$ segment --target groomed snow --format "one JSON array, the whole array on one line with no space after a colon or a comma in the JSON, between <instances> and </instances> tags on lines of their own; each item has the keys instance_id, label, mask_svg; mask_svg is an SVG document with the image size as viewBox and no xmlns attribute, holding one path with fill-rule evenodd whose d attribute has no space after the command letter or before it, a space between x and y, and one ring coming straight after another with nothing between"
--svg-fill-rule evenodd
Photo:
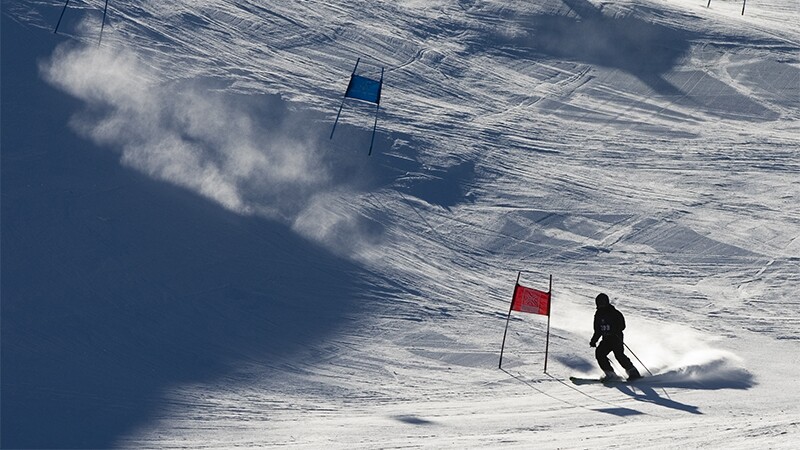
<instances>
[{"instance_id":1,"label":"groomed snow","mask_svg":"<svg viewBox=\"0 0 800 450\"><path fill-rule=\"evenodd\" d=\"M585 0L393 1L112 1L100 45L101 0L70 2L57 36L52 32L64 2L7 0L2 18L2 447L176 448L794 448L800 435L800 300L800 1L750 1L743 17L740 2L695 0L598 2ZM600 376L589 342L595 294L605 291L627 318L626 340L645 379L635 385L572 385L568 376ZM374 107L348 102L333 140L329 131L357 57L366 76L386 70L374 154L367 157ZM554 276L547 373L543 373L546 317L512 314L501 371L497 365L510 297L519 270L523 284L543 290Z\"/></svg>"}]
</instances>

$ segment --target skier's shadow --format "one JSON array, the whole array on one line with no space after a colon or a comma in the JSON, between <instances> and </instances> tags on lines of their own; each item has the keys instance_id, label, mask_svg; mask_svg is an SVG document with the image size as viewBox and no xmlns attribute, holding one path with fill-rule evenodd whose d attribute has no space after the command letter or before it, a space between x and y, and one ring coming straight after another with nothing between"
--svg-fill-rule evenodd
<instances>
[{"instance_id":1,"label":"skier's shadow","mask_svg":"<svg viewBox=\"0 0 800 450\"><path fill-rule=\"evenodd\" d=\"M617 387L621 392L639 401L656 404L662 406L695 414L702 414L697 406L681 403L671 399L665 390L664 393L665 397L660 396L658 392L653 387L645 385L638 385L633 388L633 386L622 384Z\"/></svg>"},{"instance_id":2,"label":"skier's shadow","mask_svg":"<svg viewBox=\"0 0 800 450\"><path fill-rule=\"evenodd\" d=\"M729 365L726 360L715 360L700 365L673 370L668 372L649 376L632 384L624 384L617 386L620 391L627 394L637 400L651 403L696 414L702 414L697 406L688 405L672 400L667 392L666 388L715 390L720 389L749 389L755 385L755 380L752 374L743 368ZM660 396L659 391L664 393L664 397Z\"/></svg>"}]
</instances>

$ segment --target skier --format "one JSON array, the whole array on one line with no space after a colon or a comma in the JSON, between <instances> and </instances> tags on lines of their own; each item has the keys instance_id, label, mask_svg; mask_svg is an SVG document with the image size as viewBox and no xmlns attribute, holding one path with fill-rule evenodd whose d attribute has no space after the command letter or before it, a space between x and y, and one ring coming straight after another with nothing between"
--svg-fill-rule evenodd
<instances>
[{"instance_id":1,"label":"skier","mask_svg":"<svg viewBox=\"0 0 800 450\"><path fill-rule=\"evenodd\" d=\"M595 299L597 308L594 318L594 333L590 341L590 347L596 347L596 358L601 368L606 374L600 379L606 381L620 378L614 371L608 358L608 354L612 352L617 360L627 372L629 382L642 377L629 358L624 354L623 333L625 326L624 316L615 307L610 304L609 297L604 293L599 293ZM596 342L602 337L598 346Z\"/></svg>"}]
</instances>

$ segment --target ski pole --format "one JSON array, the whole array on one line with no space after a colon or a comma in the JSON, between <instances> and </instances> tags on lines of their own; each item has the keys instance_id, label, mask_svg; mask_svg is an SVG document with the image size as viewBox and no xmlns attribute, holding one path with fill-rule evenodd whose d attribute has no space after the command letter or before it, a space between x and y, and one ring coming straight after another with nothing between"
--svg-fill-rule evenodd
<instances>
[{"instance_id":1,"label":"ski pole","mask_svg":"<svg viewBox=\"0 0 800 450\"><path fill-rule=\"evenodd\" d=\"M636 359L647 371L651 376L655 376L654 375L642 362L635 353L631 350L629 346L623 342L623 344L627 349Z\"/></svg>"},{"instance_id":2,"label":"ski pole","mask_svg":"<svg viewBox=\"0 0 800 450\"><path fill-rule=\"evenodd\" d=\"M654 375L642 362L635 353L631 350L629 346L623 342L623 344L625 347L645 369L651 376L655 376ZM671 398L667 392L663 387L662 390L666 396L667 398L671 400Z\"/></svg>"}]
</instances>

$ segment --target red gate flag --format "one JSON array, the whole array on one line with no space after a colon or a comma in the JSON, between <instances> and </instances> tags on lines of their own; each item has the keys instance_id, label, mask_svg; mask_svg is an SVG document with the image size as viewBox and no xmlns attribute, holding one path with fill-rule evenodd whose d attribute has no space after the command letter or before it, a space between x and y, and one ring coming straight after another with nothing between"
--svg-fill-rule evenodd
<instances>
[{"instance_id":1,"label":"red gate flag","mask_svg":"<svg viewBox=\"0 0 800 450\"><path fill-rule=\"evenodd\" d=\"M534 289L525 287L519 284L515 286L511 310L549 316L550 308L550 293L541 291Z\"/></svg>"},{"instance_id":2,"label":"red gate flag","mask_svg":"<svg viewBox=\"0 0 800 450\"><path fill-rule=\"evenodd\" d=\"M550 277L550 288L548 292L526 287L519 284L521 272L518 272L510 308L508 314L501 349L498 367L502 369L502 363L504 347L509 323L512 311L517 311L538 314L547 316L547 335L545 349L544 371L546 374L549 344L550 314L550 310L552 286L552 274Z\"/></svg>"}]
</instances>

